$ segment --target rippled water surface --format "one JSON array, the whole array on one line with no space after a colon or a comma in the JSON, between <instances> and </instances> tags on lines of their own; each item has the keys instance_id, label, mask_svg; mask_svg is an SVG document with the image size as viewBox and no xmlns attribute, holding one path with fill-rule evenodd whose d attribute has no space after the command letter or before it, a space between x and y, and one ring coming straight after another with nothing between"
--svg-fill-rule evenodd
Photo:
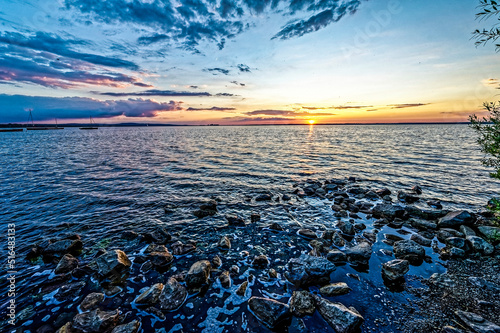
<instances>
[{"instance_id":1,"label":"rippled water surface","mask_svg":"<svg viewBox=\"0 0 500 333\"><path fill-rule=\"evenodd\" d=\"M80 234L85 246L93 248L112 246L117 233L126 230L143 231L161 225L177 231L181 238L184 234L209 248L209 242L203 238L206 231L225 223L222 215L233 212L260 211L266 224L276 221L284 225L292 223L308 227L318 226L331 216L329 205L308 198L299 205L300 209L285 209L271 203L261 206L249 199L260 193L291 193L293 184L310 179L325 180L352 176L374 188L386 186L394 190L410 188L417 183L424 189L423 197L440 199L445 207L477 209L498 191L498 183L488 178L488 170L479 163L482 156L476 143L474 134L466 125L316 126L209 127L171 127L101 128L96 131L82 131L70 128L58 131L34 131L18 133L0 133L0 213L4 235L7 222L16 224L17 250L22 256L37 241L62 235L59 225L68 222L72 231ZM217 197L221 203L217 217L198 220L190 213L200 200ZM43 272L46 268L21 262L19 266L21 281L36 272ZM20 297L27 297L37 288L25 286ZM354 304L363 302L362 293L347 300ZM167 205L177 208L174 214L166 215L163 209ZM262 241L260 233L250 243ZM245 323L248 315L237 314ZM204 328L202 321L197 327Z\"/></svg>"}]
</instances>

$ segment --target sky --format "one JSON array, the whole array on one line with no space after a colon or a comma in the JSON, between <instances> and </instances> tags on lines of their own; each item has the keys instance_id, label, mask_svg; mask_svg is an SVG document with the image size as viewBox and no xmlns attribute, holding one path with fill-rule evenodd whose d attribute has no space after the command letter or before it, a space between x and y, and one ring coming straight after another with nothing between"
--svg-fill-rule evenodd
<instances>
[{"instance_id":1,"label":"sky","mask_svg":"<svg viewBox=\"0 0 500 333\"><path fill-rule=\"evenodd\" d=\"M467 121L469 113L481 114L483 102L499 100L500 76L500 56L491 45L475 47L472 33L476 28L490 28L492 23L475 20L479 0L424 0L420 1L382 0L83 0L34 1L0 0L0 123L27 122L30 108L37 123L65 123L84 122L91 115L97 123L155 123L201 125L214 123L239 125L254 124L357 123L446 122Z\"/></svg>"}]
</instances>

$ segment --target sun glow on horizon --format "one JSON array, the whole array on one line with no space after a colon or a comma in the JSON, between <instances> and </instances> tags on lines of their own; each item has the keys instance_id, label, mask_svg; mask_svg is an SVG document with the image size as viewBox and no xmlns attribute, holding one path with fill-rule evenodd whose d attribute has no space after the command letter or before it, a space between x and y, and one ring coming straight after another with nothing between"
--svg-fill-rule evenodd
<instances>
[{"instance_id":1,"label":"sun glow on horizon","mask_svg":"<svg viewBox=\"0 0 500 333\"><path fill-rule=\"evenodd\" d=\"M308 122L310 125L314 125L316 121L312 119L310 120L308 120Z\"/></svg>"}]
</instances>

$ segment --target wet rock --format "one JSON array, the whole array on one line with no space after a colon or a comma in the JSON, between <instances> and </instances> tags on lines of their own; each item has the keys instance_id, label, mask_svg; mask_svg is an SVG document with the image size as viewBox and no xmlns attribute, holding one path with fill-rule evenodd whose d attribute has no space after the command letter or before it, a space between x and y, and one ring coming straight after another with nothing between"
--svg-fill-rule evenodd
<instances>
[{"instance_id":1,"label":"wet rock","mask_svg":"<svg viewBox=\"0 0 500 333\"><path fill-rule=\"evenodd\" d=\"M258 255L260 256L255 256L252 262L252 266L254 267L261 268L267 267L269 265L269 261L266 255Z\"/></svg>"},{"instance_id":2,"label":"wet rock","mask_svg":"<svg viewBox=\"0 0 500 333\"><path fill-rule=\"evenodd\" d=\"M171 245L173 255L183 255L192 252L196 250L196 246L192 244L183 244L182 242L178 241Z\"/></svg>"},{"instance_id":3,"label":"wet rock","mask_svg":"<svg viewBox=\"0 0 500 333\"><path fill-rule=\"evenodd\" d=\"M255 197L255 201L270 201L272 200L272 196L270 194L264 193L266 194L261 194Z\"/></svg>"},{"instance_id":4,"label":"wet rock","mask_svg":"<svg viewBox=\"0 0 500 333\"><path fill-rule=\"evenodd\" d=\"M127 231L129 230L122 232L121 238L127 240L133 240L139 237L139 234L133 231Z\"/></svg>"},{"instance_id":5,"label":"wet rock","mask_svg":"<svg viewBox=\"0 0 500 333\"><path fill-rule=\"evenodd\" d=\"M375 243L377 239L377 235L375 233L371 232L365 232L367 231L363 232L363 237L371 243L373 244Z\"/></svg>"},{"instance_id":6,"label":"wet rock","mask_svg":"<svg viewBox=\"0 0 500 333\"><path fill-rule=\"evenodd\" d=\"M455 211L449 213L445 216L440 219L438 223L438 227L441 228L449 228L458 227L465 224L465 225L473 223L475 221L475 217L470 213L466 211Z\"/></svg>"},{"instance_id":7,"label":"wet rock","mask_svg":"<svg viewBox=\"0 0 500 333\"><path fill-rule=\"evenodd\" d=\"M408 203L410 204L416 202L420 200L420 198L414 195L407 193L403 191L399 191L398 194L398 200L402 202Z\"/></svg>"},{"instance_id":8,"label":"wet rock","mask_svg":"<svg viewBox=\"0 0 500 333\"><path fill-rule=\"evenodd\" d=\"M183 304L187 297L188 293L186 288L182 285L174 278L170 277L165 285L164 284L163 290L159 297L159 305L160 309L167 311L173 311L179 308Z\"/></svg>"},{"instance_id":9,"label":"wet rock","mask_svg":"<svg viewBox=\"0 0 500 333\"><path fill-rule=\"evenodd\" d=\"M355 230L353 224L348 221L339 221L337 224L337 226L343 234L349 235L353 235L355 234Z\"/></svg>"},{"instance_id":10,"label":"wet rock","mask_svg":"<svg viewBox=\"0 0 500 333\"><path fill-rule=\"evenodd\" d=\"M348 261L355 264L367 264L371 256L372 252L372 247L370 243L366 242L363 242L359 244L346 250L346 253Z\"/></svg>"},{"instance_id":11,"label":"wet rock","mask_svg":"<svg viewBox=\"0 0 500 333\"><path fill-rule=\"evenodd\" d=\"M126 324L120 325L115 327L111 333L137 333L140 327L140 323L137 319Z\"/></svg>"},{"instance_id":12,"label":"wet rock","mask_svg":"<svg viewBox=\"0 0 500 333\"><path fill-rule=\"evenodd\" d=\"M59 328L60 329L55 332L57 333L72 333L72 324L71 322L67 322L66 324Z\"/></svg>"},{"instance_id":13,"label":"wet rock","mask_svg":"<svg viewBox=\"0 0 500 333\"><path fill-rule=\"evenodd\" d=\"M416 185L412 187L412 192L418 195L421 195L422 193L422 188L418 185Z\"/></svg>"},{"instance_id":14,"label":"wet rock","mask_svg":"<svg viewBox=\"0 0 500 333\"><path fill-rule=\"evenodd\" d=\"M427 205L435 209L442 209L443 207L440 201L438 200L429 200L425 202L428 204Z\"/></svg>"},{"instance_id":15,"label":"wet rock","mask_svg":"<svg viewBox=\"0 0 500 333\"><path fill-rule=\"evenodd\" d=\"M394 254L396 258L408 260L410 263L417 262L423 259L425 255L425 251L423 247L414 241L412 240L403 240L395 243L394 246Z\"/></svg>"},{"instance_id":16,"label":"wet rock","mask_svg":"<svg viewBox=\"0 0 500 333\"><path fill-rule=\"evenodd\" d=\"M168 252L167 247L166 249L165 245L154 244L150 244L145 250L144 252L145 254L149 254L155 252Z\"/></svg>"},{"instance_id":17,"label":"wet rock","mask_svg":"<svg viewBox=\"0 0 500 333\"><path fill-rule=\"evenodd\" d=\"M288 333L308 333L309 331L306 326L303 320L299 318L294 316L295 317L292 317L290 325L288 328Z\"/></svg>"},{"instance_id":18,"label":"wet rock","mask_svg":"<svg viewBox=\"0 0 500 333\"><path fill-rule=\"evenodd\" d=\"M462 311L456 311L455 314L467 327L475 332L480 333L500 333L500 326L486 320L482 317L474 313Z\"/></svg>"},{"instance_id":19,"label":"wet rock","mask_svg":"<svg viewBox=\"0 0 500 333\"><path fill-rule=\"evenodd\" d=\"M97 305L103 301L104 299L104 294L100 293L89 293L84 299L80 305L80 308L83 312L91 310L97 307Z\"/></svg>"},{"instance_id":20,"label":"wet rock","mask_svg":"<svg viewBox=\"0 0 500 333\"><path fill-rule=\"evenodd\" d=\"M64 274L69 272L78 267L78 260L70 254L65 254L61 259L55 269L55 273L58 274Z\"/></svg>"},{"instance_id":21,"label":"wet rock","mask_svg":"<svg viewBox=\"0 0 500 333\"><path fill-rule=\"evenodd\" d=\"M470 236L466 238L471 247L474 251L485 255L489 255L493 253L495 249L493 246L483 239L477 236Z\"/></svg>"},{"instance_id":22,"label":"wet rock","mask_svg":"<svg viewBox=\"0 0 500 333\"><path fill-rule=\"evenodd\" d=\"M438 240L443 243L446 243L446 239L450 238L451 237L459 237L463 238L464 236L465 235L456 230L449 228L443 228L438 231L437 236Z\"/></svg>"},{"instance_id":23,"label":"wet rock","mask_svg":"<svg viewBox=\"0 0 500 333\"><path fill-rule=\"evenodd\" d=\"M409 262L406 260L396 259L385 263L382 266L382 276L386 279L390 281L394 281L403 278L405 274L409 271Z\"/></svg>"},{"instance_id":24,"label":"wet rock","mask_svg":"<svg viewBox=\"0 0 500 333\"><path fill-rule=\"evenodd\" d=\"M385 243L389 244L390 245L394 244L395 242L404 240L404 238L400 236L392 234L390 234L386 233L385 235L384 233L384 237L386 241Z\"/></svg>"},{"instance_id":25,"label":"wet rock","mask_svg":"<svg viewBox=\"0 0 500 333\"><path fill-rule=\"evenodd\" d=\"M229 222L227 223L231 226L245 226L246 224L243 218L240 217L236 215L226 215L225 219Z\"/></svg>"},{"instance_id":26,"label":"wet rock","mask_svg":"<svg viewBox=\"0 0 500 333\"><path fill-rule=\"evenodd\" d=\"M275 222L276 223L272 223L268 228L271 230L276 231L284 231L283 227L279 224Z\"/></svg>"},{"instance_id":27,"label":"wet rock","mask_svg":"<svg viewBox=\"0 0 500 333\"><path fill-rule=\"evenodd\" d=\"M119 250L113 250L108 252L97 258L96 258L95 262L98 269L98 273L102 276L107 276L116 273L120 273L126 270L131 266L131 262L123 251Z\"/></svg>"},{"instance_id":28,"label":"wet rock","mask_svg":"<svg viewBox=\"0 0 500 333\"><path fill-rule=\"evenodd\" d=\"M64 254L69 253L76 254L83 249L83 243L78 239L63 239L49 244L45 249L42 249L44 254Z\"/></svg>"},{"instance_id":29,"label":"wet rock","mask_svg":"<svg viewBox=\"0 0 500 333\"><path fill-rule=\"evenodd\" d=\"M217 244L218 247L222 249L226 249L226 250L231 248L231 243L228 237L223 235Z\"/></svg>"},{"instance_id":30,"label":"wet rock","mask_svg":"<svg viewBox=\"0 0 500 333\"><path fill-rule=\"evenodd\" d=\"M274 279L278 277L278 272L277 274L276 270L271 268L270 270L269 268L268 274L269 278Z\"/></svg>"},{"instance_id":31,"label":"wet rock","mask_svg":"<svg viewBox=\"0 0 500 333\"><path fill-rule=\"evenodd\" d=\"M200 287L208 282L210 275L211 265L208 260L200 260L193 264L189 270L186 277L186 283L189 288L195 288Z\"/></svg>"},{"instance_id":32,"label":"wet rock","mask_svg":"<svg viewBox=\"0 0 500 333\"><path fill-rule=\"evenodd\" d=\"M347 255L343 252L341 250L335 249L331 249L326 255L327 260L328 260L333 263L343 263L347 262Z\"/></svg>"},{"instance_id":33,"label":"wet rock","mask_svg":"<svg viewBox=\"0 0 500 333\"><path fill-rule=\"evenodd\" d=\"M481 234L490 242L494 244L500 242L500 229L499 227L487 226L479 226L478 229Z\"/></svg>"},{"instance_id":34,"label":"wet rock","mask_svg":"<svg viewBox=\"0 0 500 333\"><path fill-rule=\"evenodd\" d=\"M216 214L217 212L217 203L215 200L211 200L207 202L203 204L202 204L198 210L193 211L193 215L194 215L199 218L203 218L208 216L212 216Z\"/></svg>"},{"instance_id":35,"label":"wet rock","mask_svg":"<svg viewBox=\"0 0 500 333\"><path fill-rule=\"evenodd\" d=\"M89 312L78 314L73 318L73 323L72 327L78 330L86 332L104 332L108 330L112 327L116 325L119 319L119 314L118 310L112 311L103 311L96 309Z\"/></svg>"},{"instance_id":36,"label":"wet rock","mask_svg":"<svg viewBox=\"0 0 500 333\"><path fill-rule=\"evenodd\" d=\"M329 230L324 230L321 236L322 239L328 240L332 240L332 238L335 232L335 230L331 229L327 229Z\"/></svg>"},{"instance_id":37,"label":"wet rock","mask_svg":"<svg viewBox=\"0 0 500 333\"><path fill-rule=\"evenodd\" d=\"M386 204L377 204L372 210L373 216L376 218L385 217L389 219L393 219L397 217L402 217L405 213L405 209L402 207L398 205Z\"/></svg>"},{"instance_id":38,"label":"wet rock","mask_svg":"<svg viewBox=\"0 0 500 333\"><path fill-rule=\"evenodd\" d=\"M454 247L458 248L463 249L465 245L465 239L457 237L450 237L446 239L446 243L451 246Z\"/></svg>"},{"instance_id":39,"label":"wet rock","mask_svg":"<svg viewBox=\"0 0 500 333\"><path fill-rule=\"evenodd\" d=\"M261 215L257 213L252 213L250 217L251 222L253 223L257 222L261 220Z\"/></svg>"},{"instance_id":40,"label":"wet rock","mask_svg":"<svg viewBox=\"0 0 500 333\"><path fill-rule=\"evenodd\" d=\"M236 291L236 294L240 296L244 296L248 286L248 281L244 281L238 288Z\"/></svg>"},{"instance_id":41,"label":"wet rock","mask_svg":"<svg viewBox=\"0 0 500 333\"><path fill-rule=\"evenodd\" d=\"M329 281L329 276L336 268L334 264L324 258L310 256L303 254L298 258L294 258L289 261L287 265L287 272L285 272L285 277L291 282L297 286L305 286L313 284L317 284L324 280Z\"/></svg>"},{"instance_id":42,"label":"wet rock","mask_svg":"<svg viewBox=\"0 0 500 333\"><path fill-rule=\"evenodd\" d=\"M325 320L336 332L341 333L352 333L357 331L364 321L364 318L353 308L348 308L340 303L334 303L327 300L323 298L316 296L315 298L316 306L317 310Z\"/></svg>"},{"instance_id":43,"label":"wet rock","mask_svg":"<svg viewBox=\"0 0 500 333\"><path fill-rule=\"evenodd\" d=\"M464 258L466 254L466 252L462 249L454 247L453 247L449 249L448 252L450 258Z\"/></svg>"},{"instance_id":44,"label":"wet rock","mask_svg":"<svg viewBox=\"0 0 500 333\"><path fill-rule=\"evenodd\" d=\"M116 295L122 291L123 289L121 287L115 286L111 286L104 289L105 296L112 297Z\"/></svg>"},{"instance_id":45,"label":"wet rock","mask_svg":"<svg viewBox=\"0 0 500 333\"><path fill-rule=\"evenodd\" d=\"M350 292L352 290L351 289L346 283L342 282L337 282L339 283L335 283L329 284L320 288L320 292L322 295L330 297L335 296L344 295Z\"/></svg>"},{"instance_id":46,"label":"wet rock","mask_svg":"<svg viewBox=\"0 0 500 333\"><path fill-rule=\"evenodd\" d=\"M62 301L70 299L75 297L79 295L81 291L86 284L84 281L80 281L76 282L70 283L61 287L54 297L59 301Z\"/></svg>"},{"instance_id":47,"label":"wet rock","mask_svg":"<svg viewBox=\"0 0 500 333\"><path fill-rule=\"evenodd\" d=\"M298 232L299 235L305 238L312 239L318 238L315 232L309 229L299 229Z\"/></svg>"},{"instance_id":48,"label":"wet rock","mask_svg":"<svg viewBox=\"0 0 500 333\"><path fill-rule=\"evenodd\" d=\"M158 301L164 287L165 286L161 283L156 283L141 294L136 298L135 303L139 305L149 305L156 304Z\"/></svg>"},{"instance_id":49,"label":"wet rock","mask_svg":"<svg viewBox=\"0 0 500 333\"><path fill-rule=\"evenodd\" d=\"M218 255L217 255L212 259L211 264L214 266L212 267L218 268L222 266L222 261Z\"/></svg>"},{"instance_id":50,"label":"wet rock","mask_svg":"<svg viewBox=\"0 0 500 333\"><path fill-rule=\"evenodd\" d=\"M300 317L307 315L311 315L315 312L315 307L314 300L311 294L307 291L294 291L290 299L289 304L290 310L293 315Z\"/></svg>"},{"instance_id":51,"label":"wet rock","mask_svg":"<svg viewBox=\"0 0 500 333\"><path fill-rule=\"evenodd\" d=\"M237 265L232 265L230 268L230 274L236 275L234 274L239 274L240 269L239 268Z\"/></svg>"},{"instance_id":52,"label":"wet rock","mask_svg":"<svg viewBox=\"0 0 500 333\"><path fill-rule=\"evenodd\" d=\"M464 237L472 236L476 236L476 234L474 230L469 227L465 225L461 225L460 228L460 232L461 232L466 236Z\"/></svg>"},{"instance_id":53,"label":"wet rock","mask_svg":"<svg viewBox=\"0 0 500 333\"><path fill-rule=\"evenodd\" d=\"M170 252L166 251L164 252L154 252L150 253L148 257L152 265L159 267L167 266L169 264L173 261L173 256Z\"/></svg>"},{"instance_id":54,"label":"wet rock","mask_svg":"<svg viewBox=\"0 0 500 333\"><path fill-rule=\"evenodd\" d=\"M354 229L358 231L360 231L366 229L366 225L363 223L355 223L354 225Z\"/></svg>"},{"instance_id":55,"label":"wet rock","mask_svg":"<svg viewBox=\"0 0 500 333\"><path fill-rule=\"evenodd\" d=\"M251 297L248 302L249 307L252 312L264 325L271 329L278 327L290 317L290 313L288 305L271 299L258 297Z\"/></svg>"},{"instance_id":56,"label":"wet rock","mask_svg":"<svg viewBox=\"0 0 500 333\"><path fill-rule=\"evenodd\" d=\"M225 271L218 277L222 287L227 289L230 288L232 283L229 272L227 271Z\"/></svg>"},{"instance_id":57,"label":"wet rock","mask_svg":"<svg viewBox=\"0 0 500 333\"><path fill-rule=\"evenodd\" d=\"M430 229L434 230L437 228L437 224L433 222L421 219L416 218L412 218L411 220L410 218L410 222L413 227L423 230L427 230Z\"/></svg>"},{"instance_id":58,"label":"wet rock","mask_svg":"<svg viewBox=\"0 0 500 333\"><path fill-rule=\"evenodd\" d=\"M432 243L432 240L424 237L419 234L413 234L410 238L410 240L412 240L421 245L426 247L430 247Z\"/></svg>"},{"instance_id":59,"label":"wet rock","mask_svg":"<svg viewBox=\"0 0 500 333\"><path fill-rule=\"evenodd\" d=\"M319 238L318 238L310 241L309 244L317 254L322 255L322 254L326 254L330 249L331 242L325 239Z\"/></svg>"},{"instance_id":60,"label":"wet rock","mask_svg":"<svg viewBox=\"0 0 500 333\"><path fill-rule=\"evenodd\" d=\"M283 194L282 196L282 200L285 201L289 201L291 200L291 196L287 194Z\"/></svg>"},{"instance_id":61,"label":"wet rock","mask_svg":"<svg viewBox=\"0 0 500 333\"><path fill-rule=\"evenodd\" d=\"M156 228L150 235L152 241L158 244L165 244L170 241L172 237L171 236L170 234L165 228L161 227L156 227Z\"/></svg>"},{"instance_id":62,"label":"wet rock","mask_svg":"<svg viewBox=\"0 0 500 333\"><path fill-rule=\"evenodd\" d=\"M337 246L340 247L346 246L345 245L345 241L338 231L337 233L336 230L332 237L332 243Z\"/></svg>"},{"instance_id":63,"label":"wet rock","mask_svg":"<svg viewBox=\"0 0 500 333\"><path fill-rule=\"evenodd\" d=\"M439 288L452 288L456 286L456 283L445 273L441 274L437 273L434 273L428 280L430 284Z\"/></svg>"}]
</instances>

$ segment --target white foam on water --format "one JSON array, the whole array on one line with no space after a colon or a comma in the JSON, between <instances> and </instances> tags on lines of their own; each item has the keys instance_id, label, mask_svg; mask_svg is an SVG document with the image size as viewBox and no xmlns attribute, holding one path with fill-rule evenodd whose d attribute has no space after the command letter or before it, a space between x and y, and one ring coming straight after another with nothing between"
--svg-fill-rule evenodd
<instances>
[{"instance_id":1,"label":"white foam on water","mask_svg":"<svg viewBox=\"0 0 500 333\"><path fill-rule=\"evenodd\" d=\"M32 275L32 277L47 275L50 275L52 272L52 270L45 270L41 272L37 272ZM40 267L39 265L38 267Z\"/></svg>"}]
</instances>

